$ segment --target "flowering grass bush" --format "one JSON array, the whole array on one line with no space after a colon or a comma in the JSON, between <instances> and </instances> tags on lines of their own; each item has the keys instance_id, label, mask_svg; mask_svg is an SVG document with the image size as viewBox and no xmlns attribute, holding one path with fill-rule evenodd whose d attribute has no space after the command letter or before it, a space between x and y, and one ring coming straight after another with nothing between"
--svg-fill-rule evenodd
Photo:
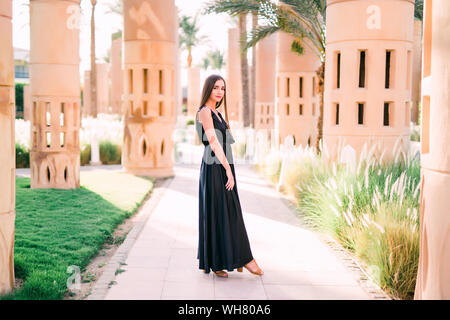
<instances>
[{"instance_id":1,"label":"flowering grass bush","mask_svg":"<svg viewBox=\"0 0 450 320\"><path fill-rule=\"evenodd\" d=\"M88 117L83 118L80 131L80 145L90 144L91 137L95 135L98 141L109 141L113 144L122 145L123 133L123 122L120 115L100 114L96 118Z\"/></svg>"},{"instance_id":2,"label":"flowering grass bush","mask_svg":"<svg viewBox=\"0 0 450 320\"><path fill-rule=\"evenodd\" d=\"M22 119L16 119L15 122L15 139L16 145L18 144L22 146L24 149L29 151L30 147L30 121L26 121Z\"/></svg>"},{"instance_id":3,"label":"flowering grass bush","mask_svg":"<svg viewBox=\"0 0 450 320\"><path fill-rule=\"evenodd\" d=\"M420 140L420 126L416 125L415 124L412 128L410 136L410 140L413 141L419 142Z\"/></svg>"},{"instance_id":4,"label":"flowering grass bush","mask_svg":"<svg viewBox=\"0 0 450 320\"><path fill-rule=\"evenodd\" d=\"M273 151L268 154L268 155L264 157L260 163L255 164L256 169L262 174L269 179L272 183L276 184L278 182L280 174L282 160L281 155L278 151Z\"/></svg>"},{"instance_id":5,"label":"flowering grass bush","mask_svg":"<svg viewBox=\"0 0 450 320\"><path fill-rule=\"evenodd\" d=\"M419 223L420 161L418 155L406 154L397 149L393 161L387 162L374 155L374 147L368 153L365 148L359 160L358 166L353 170L343 163L327 161L320 156L313 156L308 148L299 153L308 153L307 157L296 157L285 170L282 188L284 192L290 193L296 198L299 210L304 218L321 231L329 233L356 256L375 282L394 298L405 299L413 299L419 252ZM278 161L268 160L273 165L280 162L281 156ZM271 170L272 174L279 171Z\"/></svg>"}]
</instances>

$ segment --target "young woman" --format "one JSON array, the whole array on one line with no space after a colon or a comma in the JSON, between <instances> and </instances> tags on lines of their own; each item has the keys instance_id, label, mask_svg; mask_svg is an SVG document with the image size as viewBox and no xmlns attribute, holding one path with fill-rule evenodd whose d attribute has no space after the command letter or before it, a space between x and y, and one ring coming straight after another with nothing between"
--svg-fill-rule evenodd
<instances>
[{"instance_id":1,"label":"young woman","mask_svg":"<svg viewBox=\"0 0 450 320\"><path fill-rule=\"evenodd\" d=\"M196 129L200 139L205 147L200 169L199 188L199 239L198 250L199 268L208 274L211 268L217 276L228 277L228 273L224 269L232 272L235 268L242 273L242 267L257 275L264 274L253 258L243 219L237 187L235 181L235 172L232 153L231 144L235 142L230 133L226 105L226 87L224 79L218 75L211 75L206 79L203 87L201 105L196 115ZM226 121L216 109L224 105Z\"/></svg>"}]
</instances>

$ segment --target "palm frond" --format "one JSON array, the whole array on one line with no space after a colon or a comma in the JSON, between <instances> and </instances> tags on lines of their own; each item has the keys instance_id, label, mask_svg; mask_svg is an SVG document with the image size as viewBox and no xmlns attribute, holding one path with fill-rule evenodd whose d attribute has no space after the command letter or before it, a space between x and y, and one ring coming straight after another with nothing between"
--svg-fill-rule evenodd
<instances>
[{"instance_id":1,"label":"palm frond","mask_svg":"<svg viewBox=\"0 0 450 320\"><path fill-rule=\"evenodd\" d=\"M257 12L260 6L257 1L241 0L211 0L204 4L203 11L204 14L217 13L227 13L233 16L238 15L244 13L253 12Z\"/></svg>"},{"instance_id":2,"label":"palm frond","mask_svg":"<svg viewBox=\"0 0 450 320\"><path fill-rule=\"evenodd\" d=\"M280 30L281 29L277 26L264 26L258 25L256 28L252 29L249 33L249 40L241 43L243 48L243 50L247 50L252 47L256 45L256 43L263 39L264 38Z\"/></svg>"},{"instance_id":3,"label":"palm frond","mask_svg":"<svg viewBox=\"0 0 450 320\"><path fill-rule=\"evenodd\" d=\"M324 62L325 52L325 20L326 0L284 0L278 5L270 0L214 0L208 2L204 8L204 13L227 13L232 16L244 13L257 13L261 25L250 32L250 39L244 44L242 40L242 50L246 50L255 45L258 41L271 34L280 30L292 35L296 39L297 43L293 43L291 48L296 52L301 54L307 46Z\"/></svg>"},{"instance_id":4,"label":"palm frond","mask_svg":"<svg viewBox=\"0 0 450 320\"><path fill-rule=\"evenodd\" d=\"M179 37L179 44L180 48L187 48L185 49L191 48L197 45L198 43L207 41L208 37L205 35L199 35L198 33L200 29L198 22L198 12L194 17L186 16L180 16L179 27L181 30Z\"/></svg>"},{"instance_id":5,"label":"palm frond","mask_svg":"<svg viewBox=\"0 0 450 320\"><path fill-rule=\"evenodd\" d=\"M305 50L305 49L301 42L297 40L293 40L293 42L291 44L291 51L292 51L300 55L304 54Z\"/></svg>"},{"instance_id":6,"label":"palm frond","mask_svg":"<svg viewBox=\"0 0 450 320\"><path fill-rule=\"evenodd\" d=\"M416 19L423 20L423 0L416 0L415 2L414 11L414 15Z\"/></svg>"}]
</instances>

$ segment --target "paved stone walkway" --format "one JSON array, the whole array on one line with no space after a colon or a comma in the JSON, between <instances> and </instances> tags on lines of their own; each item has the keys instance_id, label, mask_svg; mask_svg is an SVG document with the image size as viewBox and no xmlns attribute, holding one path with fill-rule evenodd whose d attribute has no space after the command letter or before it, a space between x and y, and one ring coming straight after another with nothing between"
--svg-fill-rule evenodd
<instances>
[{"instance_id":1,"label":"paved stone walkway","mask_svg":"<svg viewBox=\"0 0 450 320\"><path fill-rule=\"evenodd\" d=\"M116 283L102 295L107 299L370 299L369 295L359 286L354 276L318 238L315 234L301 227L298 220L281 199L275 190L247 165L236 165L237 184L249 239L254 257L266 273L262 276L254 276L244 269L244 273L229 272L229 279L219 278L212 273L208 275L198 269L197 251L198 231L198 183L199 165L176 165L175 176L171 181L130 249L121 269L126 271L117 274L115 278Z\"/></svg>"}]
</instances>

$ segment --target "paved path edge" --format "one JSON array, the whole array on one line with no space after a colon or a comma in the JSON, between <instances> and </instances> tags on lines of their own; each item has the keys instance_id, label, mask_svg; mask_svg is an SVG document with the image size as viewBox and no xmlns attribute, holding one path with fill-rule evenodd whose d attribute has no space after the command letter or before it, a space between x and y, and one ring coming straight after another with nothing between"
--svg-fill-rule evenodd
<instances>
[{"instance_id":1,"label":"paved path edge","mask_svg":"<svg viewBox=\"0 0 450 320\"><path fill-rule=\"evenodd\" d=\"M125 262L130 251L134 244L160 200L174 179L172 175L171 177L167 178L162 181L160 186L155 186L150 195L150 198L145 201L140 207L138 211L139 218L127 235L125 240L120 246L104 268L105 268L101 276L88 296L86 300L103 300L108 292L112 281L116 278L116 272Z\"/></svg>"}]
</instances>

